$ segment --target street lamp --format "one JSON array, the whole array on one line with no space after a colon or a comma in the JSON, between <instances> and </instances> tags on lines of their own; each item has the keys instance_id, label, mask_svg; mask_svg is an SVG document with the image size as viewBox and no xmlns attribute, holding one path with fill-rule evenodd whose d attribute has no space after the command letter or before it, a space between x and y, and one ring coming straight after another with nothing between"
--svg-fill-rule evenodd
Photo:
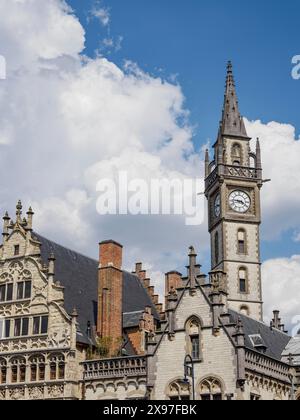
<instances>
[{"instance_id":1,"label":"street lamp","mask_svg":"<svg viewBox=\"0 0 300 420\"><path fill-rule=\"evenodd\" d=\"M190 355L186 355L184 362L184 383L190 384L189 383L189 379L187 378L191 378L192 380L192 392L193 400L195 400L195 385L194 366L194 362L191 356Z\"/></svg>"}]
</instances>

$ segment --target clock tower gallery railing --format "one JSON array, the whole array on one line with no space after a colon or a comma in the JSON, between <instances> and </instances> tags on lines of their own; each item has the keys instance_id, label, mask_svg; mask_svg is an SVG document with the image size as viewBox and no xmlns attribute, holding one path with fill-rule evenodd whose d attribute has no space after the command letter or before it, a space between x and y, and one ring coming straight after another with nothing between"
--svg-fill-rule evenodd
<instances>
[{"instance_id":1,"label":"clock tower gallery railing","mask_svg":"<svg viewBox=\"0 0 300 420\"><path fill-rule=\"evenodd\" d=\"M255 168L251 167L245 167L229 165L220 165L214 169L206 179L206 189L213 185L219 176L223 176L241 179L252 179L257 182L260 178L259 175L259 170Z\"/></svg>"}]
</instances>

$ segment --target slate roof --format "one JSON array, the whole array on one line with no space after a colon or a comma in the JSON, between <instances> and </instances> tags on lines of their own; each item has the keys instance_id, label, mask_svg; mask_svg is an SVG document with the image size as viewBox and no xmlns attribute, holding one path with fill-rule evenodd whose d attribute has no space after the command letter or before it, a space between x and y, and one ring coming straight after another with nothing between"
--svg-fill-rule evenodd
<instances>
[{"instance_id":1,"label":"slate roof","mask_svg":"<svg viewBox=\"0 0 300 420\"><path fill-rule=\"evenodd\" d=\"M237 324L239 317L241 320L244 328L246 348L257 351L258 349L254 347L249 337L249 336L258 334L261 336L266 348L265 355L277 360L282 360L282 355L287 345L290 341L291 337L285 333L275 329L272 329L264 323L251 318L244 315L236 312L232 310L229 310L230 315L233 322Z\"/></svg>"},{"instance_id":2,"label":"slate roof","mask_svg":"<svg viewBox=\"0 0 300 420\"><path fill-rule=\"evenodd\" d=\"M130 328L138 326L143 313L143 311L135 311L137 312L123 313L123 324L124 328Z\"/></svg>"},{"instance_id":3,"label":"slate roof","mask_svg":"<svg viewBox=\"0 0 300 420\"><path fill-rule=\"evenodd\" d=\"M90 258L68 249L49 240L36 233L32 234L41 244L41 256L44 263L48 263L48 258L53 251L56 259L55 264L55 279L61 283L65 288L65 309L70 315L75 307L78 314L78 322L77 341L86 344L92 343L87 334L87 326L89 321L93 329L97 322L98 273L98 261ZM159 316L153 303L150 297L138 278L133 274L123 271L123 313L138 312L143 312L146 306L151 306L155 319L159 320ZM124 323L123 327L126 328L127 317L124 317ZM131 319L130 326L133 326L133 319ZM140 324L135 320L135 326Z\"/></svg>"},{"instance_id":4,"label":"slate roof","mask_svg":"<svg viewBox=\"0 0 300 420\"><path fill-rule=\"evenodd\" d=\"M287 361L289 360L289 356L292 355L293 363L296 366L300 366L300 335L296 335L298 336L294 337L290 340L283 353L283 360Z\"/></svg>"}]
</instances>

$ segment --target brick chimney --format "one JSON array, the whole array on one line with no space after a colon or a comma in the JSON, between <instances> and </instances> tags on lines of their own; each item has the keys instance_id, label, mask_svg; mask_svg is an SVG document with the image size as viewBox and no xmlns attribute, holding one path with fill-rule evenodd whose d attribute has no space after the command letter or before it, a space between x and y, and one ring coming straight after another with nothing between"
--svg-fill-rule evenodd
<instances>
[{"instance_id":1,"label":"brick chimney","mask_svg":"<svg viewBox=\"0 0 300 420\"><path fill-rule=\"evenodd\" d=\"M175 291L179 288L183 286L182 279L182 274L176 271L171 271L165 275L165 300L166 298L165 304L167 309L167 299L172 289L176 290Z\"/></svg>"},{"instance_id":2,"label":"brick chimney","mask_svg":"<svg viewBox=\"0 0 300 420\"><path fill-rule=\"evenodd\" d=\"M110 240L99 243L99 249L100 253L99 260L98 291L98 308L97 331L98 336L104 339L108 339L112 344L109 352L109 356L115 356L122 345L122 280L123 276L122 269L122 262L123 246L114 241Z\"/></svg>"}]
</instances>

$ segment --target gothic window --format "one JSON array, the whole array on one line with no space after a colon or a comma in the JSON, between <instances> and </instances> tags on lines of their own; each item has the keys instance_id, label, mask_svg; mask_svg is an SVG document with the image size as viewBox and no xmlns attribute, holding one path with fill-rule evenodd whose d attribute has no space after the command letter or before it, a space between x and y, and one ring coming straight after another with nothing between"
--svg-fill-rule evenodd
<instances>
[{"instance_id":1,"label":"gothic window","mask_svg":"<svg viewBox=\"0 0 300 420\"><path fill-rule=\"evenodd\" d=\"M245 268L240 268L239 271L239 292L244 294L248 293L248 289L247 274L247 269Z\"/></svg>"},{"instance_id":2,"label":"gothic window","mask_svg":"<svg viewBox=\"0 0 300 420\"><path fill-rule=\"evenodd\" d=\"M246 255L247 251L246 246L246 231L243 229L239 229L238 232L238 253L241 254Z\"/></svg>"},{"instance_id":3,"label":"gothic window","mask_svg":"<svg viewBox=\"0 0 300 420\"><path fill-rule=\"evenodd\" d=\"M201 322L198 318L194 317L192 317L186 324L187 347L188 354L195 360L201 360L202 358L201 343Z\"/></svg>"},{"instance_id":4,"label":"gothic window","mask_svg":"<svg viewBox=\"0 0 300 420\"><path fill-rule=\"evenodd\" d=\"M221 382L217 379L212 377L211 377L204 379L200 384L200 396L201 400L207 401L218 400L223 400L223 390Z\"/></svg>"},{"instance_id":5,"label":"gothic window","mask_svg":"<svg viewBox=\"0 0 300 420\"><path fill-rule=\"evenodd\" d=\"M63 355L52 355L50 359L50 380L54 381L55 380L61 380L65 379L65 360Z\"/></svg>"},{"instance_id":6,"label":"gothic window","mask_svg":"<svg viewBox=\"0 0 300 420\"><path fill-rule=\"evenodd\" d=\"M14 383L22 383L26 381L26 360L23 358L16 358L11 360L11 382Z\"/></svg>"},{"instance_id":7,"label":"gothic window","mask_svg":"<svg viewBox=\"0 0 300 420\"><path fill-rule=\"evenodd\" d=\"M242 163L242 153L241 146L237 143L233 145L232 150L231 156L232 160L232 164L238 166L240 166Z\"/></svg>"},{"instance_id":8,"label":"gothic window","mask_svg":"<svg viewBox=\"0 0 300 420\"><path fill-rule=\"evenodd\" d=\"M191 399L190 394L190 385L182 380L178 380L171 383L168 388L168 396L169 400L173 400L177 401L184 400L189 400Z\"/></svg>"},{"instance_id":9,"label":"gothic window","mask_svg":"<svg viewBox=\"0 0 300 420\"><path fill-rule=\"evenodd\" d=\"M29 330L29 318L17 318L19 319L15 319L14 328L14 335L15 337L28 336Z\"/></svg>"},{"instance_id":10,"label":"gothic window","mask_svg":"<svg viewBox=\"0 0 300 420\"><path fill-rule=\"evenodd\" d=\"M216 265L218 264L219 260L219 234L217 231L215 234L215 242L214 246L215 250L215 261Z\"/></svg>"},{"instance_id":11,"label":"gothic window","mask_svg":"<svg viewBox=\"0 0 300 420\"><path fill-rule=\"evenodd\" d=\"M7 364L5 359L0 359L0 384L6 384L7 380Z\"/></svg>"},{"instance_id":12,"label":"gothic window","mask_svg":"<svg viewBox=\"0 0 300 420\"><path fill-rule=\"evenodd\" d=\"M13 299L13 283L8 283L0 286L0 302L5 302L12 301Z\"/></svg>"},{"instance_id":13,"label":"gothic window","mask_svg":"<svg viewBox=\"0 0 300 420\"><path fill-rule=\"evenodd\" d=\"M18 256L20 252L20 246L19 245L15 245L14 248L14 256Z\"/></svg>"},{"instance_id":14,"label":"gothic window","mask_svg":"<svg viewBox=\"0 0 300 420\"><path fill-rule=\"evenodd\" d=\"M45 379L45 358L42 356L34 356L29 359L30 366L30 381L33 382L40 381L44 381Z\"/></svg>"},{"instance_id":15,"label":"gothic window","mask_svg":"<svg viewBox=\"0 0 300 420\"><path fill-rule=\"evenodd\" d=\"M39 316L33 318L33 335L40 335L47 334L48 328L48 316Z\"/></svg>"},{"instance_id":16,"label":"gothic window","mask_svg":"<svg viewBox=\"0 0 300 420\"><path fill-rule=\"evenodd\" d=\"M2 339L9 338L10 336L10 329L11 321L7 319L2 319L4 318L0 319L0 340Z\"/></svg>"},{"instance_id":17,"label":"gothic window","mask_svg":"<svg viewBox=\"0 0 300 420\"><path fill-rule=\"evenodd\" d=\"M22 281L17 284L17 300L31 299L31 281Z\"/></svg>"}]
</instances>

